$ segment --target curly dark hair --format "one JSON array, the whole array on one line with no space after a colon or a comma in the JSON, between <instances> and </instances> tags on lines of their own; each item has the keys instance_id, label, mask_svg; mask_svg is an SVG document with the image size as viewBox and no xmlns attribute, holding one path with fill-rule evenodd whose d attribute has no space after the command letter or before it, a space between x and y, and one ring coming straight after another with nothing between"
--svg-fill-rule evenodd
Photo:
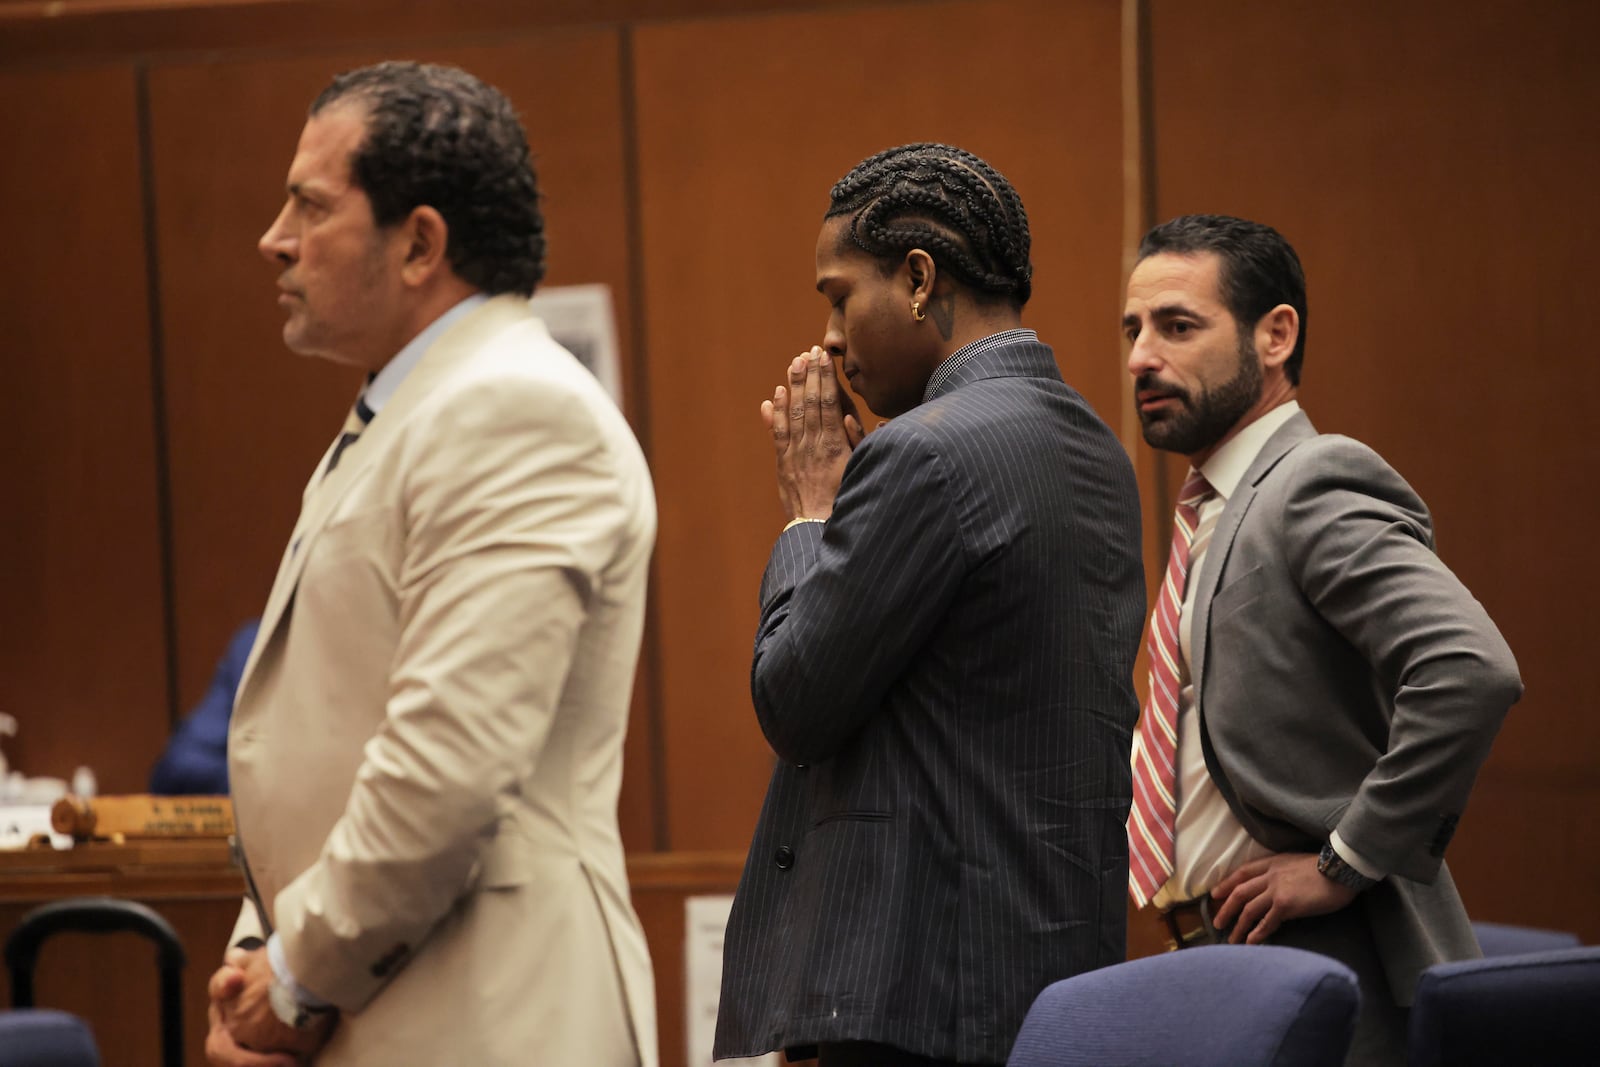
<instances>
[{"instance_id":1,"label":"curly dark hair","mask_svg":"<svg viewBox=\"0 0 1600 1067\"><path fill-rule=\"evenodd\" d=\"M338 74L310 107L312 117L334 105L351 103L366 109L366 134L351 162L353 181L370 199L376 222L381 228L399 222L418 206L429 205L438 211L448 226L447 256L457 276L489 294L514 293L530 296L544 275L545 237L536 178L523 128L509 102L499 91L458 68L410 62L387 62Z\"/></svg>"},{"instance_id":2,"label":"curly dark hair","mask_svg":"<svg viewBox=\"0 0 1600 1067\"><path fill-rule=\"evenodd\" d=\"M885 150L861 162L833 187L827 218L851 215L849 236L853 243L891 268L911 249L920 248L932 255L936 264L972 289L979 298L1005 299L1019 310L1031 296L1030 232L1022 201L1007 179L977 155L940 143L913 143Z\"/></svg>"},{"instance_id":3,"label":"curly dark hair","mask_svg":"<svg viewBox=\"0 0 1600 1067\"><path fill-rule=\"evenodd\" d=\"M1214 252L1221 260L1219 279L1222 301L1241 329L1250 329L1268 312L1282 303L1293 307L1299 318L1299 332L1294 349L1283 367L1291 385L1299 386L1307 336L1307 300L1305 275L1297 253L1280 233L1268 225L1231 216L1198 214L1177 217L1151 229L1142 240L1137 253L1138 261L1163 252L1183 256Z\"/></svg>"}]
</instances>

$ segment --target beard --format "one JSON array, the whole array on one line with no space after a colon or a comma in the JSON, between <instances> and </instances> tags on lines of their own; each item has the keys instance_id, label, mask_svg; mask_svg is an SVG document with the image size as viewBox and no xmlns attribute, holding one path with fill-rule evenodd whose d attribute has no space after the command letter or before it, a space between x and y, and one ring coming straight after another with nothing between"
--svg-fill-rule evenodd
<instances>
[{"instance_id":1,"label":"beard","mask_svg":"<svg viewBox=\"0 0 1600 1067\"><path fill-rule=\"evenodd\" d=\"M1237 364L1234 376L1214 388L1202 387L1198 399L1179 386L1168 385L1149 373L1141 375L1136 384L1136 389L1157 391L1178 401L1178 406L1150 412L1139 411L1144 439L1152 448L1190 456L1211 447L1221 440L1261 397L1263 377L1251 335L1242 334L1237 349Z\"/></svg>"}]
</instances>

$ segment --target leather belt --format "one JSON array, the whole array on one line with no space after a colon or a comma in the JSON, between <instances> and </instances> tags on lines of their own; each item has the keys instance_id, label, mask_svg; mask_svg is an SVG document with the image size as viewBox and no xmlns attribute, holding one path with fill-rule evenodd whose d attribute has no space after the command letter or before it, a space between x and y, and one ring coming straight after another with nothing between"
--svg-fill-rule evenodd
<instances>
[{"instance_id":1,"label":"leather belt","mask_svg":"<svg viewBox=\"0 0 1600 1067\"><path fill-rule=\"evenodd\" d=\"M1213 902L1209 894L1182 902L1158 912L1158 919L1168 936L1168 951L1203 945L1223 943L1226 939L1212 924Z\"/></svg>"}]
</instances>

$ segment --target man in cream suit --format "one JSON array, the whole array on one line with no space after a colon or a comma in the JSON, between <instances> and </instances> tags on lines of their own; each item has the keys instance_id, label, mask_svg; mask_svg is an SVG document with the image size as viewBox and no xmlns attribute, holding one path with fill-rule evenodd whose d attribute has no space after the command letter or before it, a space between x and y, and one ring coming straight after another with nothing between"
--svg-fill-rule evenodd
<instances>
[{"instance_id":1,"label":"man in cream suit","mask_svg":"<svg viewBox=\"0 0 1600 1067\"><path fill-rule=\"evenodd\" d=\"M271 1067L308 1057L319 1065L654 1065L653 979L642 930L631 907L616 814L623 742L655 526L652 486L638 444L608 395L528 310L526 299L543 274L543 230L524 132L503 96L457 69L386 63L338 76L313 106L288 175L288 201L259 246L278 268L285 342L293 351L361 366L371 373L350 420L312 475L239 690L228 746L239 841L250 890L223 966L213 975L209 1060L225 1067Z\"/></svg>"},{"instance_id":2,"label":"man in cream suit","mask_svg":"<svg viewBox=\"0 0 1600 1067\"><path fill-rule=\"evenodd\" d=\"M1123 322L1144 437L1153 447L1187 456L1192 468L1179 499L1173 557L1152 627L1152 687L1134 747L1134 803L1129 823L1131 892L1137 904L1153 903L1176 943L1271 942L1323 952L1350 964L1361 980L1362 1004L1350 1063L1403 1064L1407 1006L1421 972L1433 963L1479 955L1467 918L1442 857L1502 719L1523 689L1510 651L1484 609L1434 553L1430 513L1412 488L1372 450L1343 436L1317 434L1296 400L1305 345L1305 282L1297 255L1271 227L1223 216L1186 216L1147 233L1129 283Z\"/></svg>"}]
</instances>

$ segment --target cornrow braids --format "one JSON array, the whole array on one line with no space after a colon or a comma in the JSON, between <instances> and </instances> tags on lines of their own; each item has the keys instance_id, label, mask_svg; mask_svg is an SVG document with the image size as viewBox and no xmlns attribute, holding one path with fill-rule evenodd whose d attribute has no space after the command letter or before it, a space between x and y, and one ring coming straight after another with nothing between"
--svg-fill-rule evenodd
<instances>
[{"instance_id":1,"label":"cornrow braids","mask_svg":"<svg viewBox=\"0 0 1600 1067\"><path fill-rule=\"evenodd\" d=\"M977 155L949 145L927 142L893 147L863 160L833 187L827 217L852 216L848 234L855 245L878 259L897 260L915 247L928 251L938 265L981 295L1004 298L1020 309L1031 296L1030 239L1027 216L1021 200L1007 179Z\"/></svg>"}]
</instances>

